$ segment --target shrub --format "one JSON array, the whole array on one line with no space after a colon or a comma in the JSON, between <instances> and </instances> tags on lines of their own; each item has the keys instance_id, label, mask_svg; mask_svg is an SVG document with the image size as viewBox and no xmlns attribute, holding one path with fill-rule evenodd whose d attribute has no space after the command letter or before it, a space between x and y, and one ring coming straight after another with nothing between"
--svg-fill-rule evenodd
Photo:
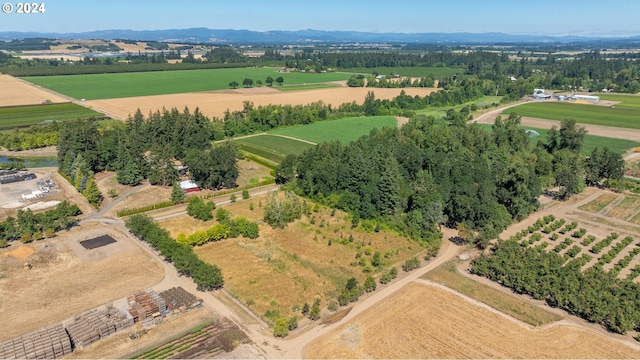
<instances>
[{"instance_id":1,"label":"shrub","mask_svg":"<svg viewBox=\"0 0 640 360\"><path fill-rule=\"evenodd\" d=\"M245 200L250 198L250 193L249 195L248 189L247 191L246 189L242 191L242 198L245 199Z\"/></svg>"},{"instance_id":2,"label":"shrub","mask_svg":"<svg viewBox=\"0 0 640 360\"><path fill-rule=\"evenodd\" d=\"M285 337L288 335L289 329L289 324L286 318L279 318L275 323L273 332L274 336L279 337Z\"/></svg>"},{"instance_id":3,"label":"shrub","mask_svg":"<svg viewBox=\"0 0 640 360\"><path fill-rule=\"evenodd\" d=\"M212 210L215 209L215 203L211 201L205 203L200 197L194 197L188 200L187 210L187 214L195 218L203 221L207 221L213 218L212 214Z\"/></svg>"},{"instance_id":4,"label":"shrub","mask_svg":"<svg viewBox=\"0 0 640 360\"><path fill-rule=\"evenodd\" d=\"M403 271L408 272L412 270L416 269L420 267L420 261L418 258L414 257L413 258L406 260L402 267Z\"/></svg>"}]
</instances>

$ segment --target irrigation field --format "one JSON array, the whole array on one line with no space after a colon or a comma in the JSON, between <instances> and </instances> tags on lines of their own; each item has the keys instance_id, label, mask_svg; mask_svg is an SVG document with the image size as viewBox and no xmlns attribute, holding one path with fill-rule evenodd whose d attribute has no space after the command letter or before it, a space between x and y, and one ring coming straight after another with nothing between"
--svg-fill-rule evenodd
<instances>
[{"instance_id":1,"label":"irrigation field","mask_svg":"<svg viewBox=\"0 0 640 360\"><path fill-rule=\"evenodd\" d=\"M351 74L341 73L303 73L297 72L279 73L276 68L245 68L167 71L127 73L55 76L26 77L22 79L77 99L103 99L194 92L228 89L230 82L235 81L242 85L244 78L250 78L255 82L260 79L266 87L265 79L269 76L275 79L282 75L285 85L306 84L345 80L349 78ZM273 87L279 87L275 82Z\"/></svg>"},{"instance_id":2,"label":"irrigation field","mask_svg":"<svg viewBox=\"0 0 640 360\"><path fill-rule=\"evenodd\" d=\"M602 106L598 105L579 104L566 102L536 102L524 104L507 110L505 114L515 112L520 116L562 121L567 118L573 118L579 123L616 127L636 129L640 129L640 103L636 103L640 98L630 101L626 101L613 107Z\"/></svg>"},{"instance_id":3,"label":"irrigation field","mask_svg":"<svg viewBox=\"0 0 640 360\"><path fill-rule=\"evenodd\" d=\"M269 161L276 164L280 163L287 155L292 154L299 155L305 150L314 146L315 145L300 141L272 135L259 135L255 136L234 140L240 150L256 155Z\"/></svg>"},{"instance_id":4,"label":"irrigation field","mask_svg":"<svg viewBox=\"0 0 640 360\"><path fill-rule=\"evenodd\" d=\"M634 147L640 146L640 143L636 142L636 141L605 137L587 134L585 135L582 150L582 155L590 155L595 146L601 148L606 147L615 153L622 154ZM546 141L547 137L548 129L535 128L526 126L523 126L524 129L534 130L540 134L540 137L531 138L531 143L534 144L539 140ZM484 128L491 131L493 125L489 124L479 124Z\"/></svg>"},{"instance_id":5,"label":"irrigation field","mask_svg":"<svg viewBox=\"0 0 640 360\"><path fill-rule=\"evenodd\" d=\"M374 116L372 117L355 117L333 120L316 122L308 125L300 125L269 131L273 134L279 134L293 137L317 143L326 142L337 140L346 143L356 140L364 135L368 135L372 129L376 128L380 129L384 127L397 127L397 119L392 116Z\"/></svg>"},{"instance_id":6,"label":"irrigation field","mask_svg":"<svg viewBox=\"0 0 640 360\"><path fill-rule=\"evenodd\" d=\"M72 103L62 103L60 104L32 105L22 106L0 107L0 130L5 130L20 127L24 127L36 124L46 120L55 120L59 121L70 120L81 118L100 117L104 117L104 114L95 111Z\"/></svg>"}]
</instances>

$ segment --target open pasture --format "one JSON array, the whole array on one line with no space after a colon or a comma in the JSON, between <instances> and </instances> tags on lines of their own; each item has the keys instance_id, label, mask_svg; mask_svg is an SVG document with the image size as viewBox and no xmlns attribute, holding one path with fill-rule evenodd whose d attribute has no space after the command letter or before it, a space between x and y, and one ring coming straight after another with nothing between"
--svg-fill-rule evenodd
<instances>
[{"instance_id":1,"label":"open pasture","mask_svg":"<svg viewBox=\"0 0 640 360\"><path fill-rule=\"evenodd\" d=\"M338 140L345 144L358 139L364 135L368 135L373 128L381 129L384 127L397 127L397 119L392 116L374 116L372 117L355 117L316 122L311 124L301 125L278 129L269 132L273 134L280 134L318 143Z\"/></svg>"},{"instance_id":2,"label":"open pasture","mask_svg":"<svg viewBox=\"0 0 640 360\"><path fill-rule=\"evenodd\" d=\"M254 240L239 238L210 243L194 248L197 255L206 262L214 263L220 267L225 277L225 288L256 314L269 321L295 314L293 308L301 308L305 302L312 304L315 298L321 299L321 308L326 309L328 302L337 300L338 288L343 288L349 278L355 277L361 285L368 274L364 272L365 266L376 279L379 275L378 269L371 266L371 260L376 251L380 252L384 269L395 266L407 259L422 252L422 247L390 230L366 232L362 225L356 229L351 229L351 221L345 213L337 210L332 217L330 209L322 208L281 229L273 229L267 224L260 224L260 237ZM253 221L261 219L266 203L265 197L257 197L224 206L235 216L244 216ZM254 210L249 210L249 202L254 204Z\"/></svg>"},{"instance_id":3,"label":"open pasture","mask_svg":"<svg viewBox=\"0 0 640 360\"><path fill-rule=\"evenodd\" d=\"M600 94L600 99L608 101L618 101L621 102L615 105L616 108L629 108L633 109L640 110L640 96L636 95L624 94Z\"/></svg>"},{"instance_id":4,"label":"open pasture","mask_svg":"<svg viewBox=\"0 0 640 360\"><path fill-rule=\"evenodd\" d=\"M474 301L436 286L414 282L355 317L352 321L333 330L308 345L302 354L306 358L475 358L637 358L640 354L637 349L606 338L592 331L571 326L553 326L540 330L534 330L524 324L503 316Z\"/></svg>"},{"instance_id":5,"label":"open pasture","mask_svg":"<svg viewBox=\"0 0 640 360\"><path fill-rule=\"evenodd\" d=\"M299 155L305 150L314 146L315 145L304 142L275 135L263 135L242 138L233 141L238 145L239 149L266 159L275 163L279 163L289 154Z\"/></svg>"},{"instance_id":6,"label":"open pasture","mask_svg":"<svg viewBox=\"0 0 640 360\"><path fill-rule=\"evenodd\" d=\"M0 130L5 130L20 127L24 127L36 124L46 120L55 120L59 121L81 119L93 117L103 117L104 115L91 109L86 108L76 104L70 103L62 103L58 104L33 105L23 106L0 107Z\"/></svg>"},{"instance_id":7,"label":"open pasture","mask_svg":"<svg viewBox=\"0 0 640 360\"><path fill-rule=\"evenodd\" d=\"M573 118L579 123L616 127L635 129L640 129L640 108L636 107L622 106L617 105L613 107L585 104L579 104L567 102L548 102L531 102L506 110L505 115L514 112L521 116L561 121L567 118Z\"/></svg>"},{"instance_id":8,"label":"open pasture","mask_svg":"<svg viewBox=\"0 0 640 360\"><path fill-rule=\"evenodd\" d=\"M192 110L198 108L205 115L211 117L223 117L226 110L238 111L243 109L243 102L248 101L253 103L255 107L273 104L304 105L317 101L322 101L333 106L338 106L346 102L352 102L363 103L368 91L374 91L376 99L389 99L397 97L403 89L408 96L426 96L436 90L432 88L381 89L361 88L349 88L345 87L316 89L300 91L282 91L264 86L259 88L228 90L208 92L148 96L87 101L94 109L102 111L120 119L124 119L134 114L138 108L144 114L164 108L170 109L175 107L181 111L186 107ZM310 77L315 74L306 74Z\"/></svg>"},{"instance_id":9,"label":"open pasture","mask_svg":"<svg viewBox=\"0 0 640 360\"><path fill-rule=\"evenodd\" d=\"M265 79L270 75L273 79L282 76L285 84L295 84L316 83L345 80L349 79L349 74L341 73L322 73L278 72L276 68L255 67L249 68L186 70L147 72L58 76L25 77L24 79L33 83L77 99L102 99L195 92L229 89L229 83L235 81L242 86L244 78L251 78L255 82L260 79L266 87ZM279 86L274 82L274 87Z\"/></svg>"},{"instance_id":10,"label":"open pasture","mask_svg":"<svg viewBox=\"0 0 640 360\"><path fill-rule=\"evenodd\" d=\"M54 103L67 102L68 100L47 90L24 81L5 74L0 74L0 97L0 107L39 104L48 100Z\"/></svg>"}]
</instances>

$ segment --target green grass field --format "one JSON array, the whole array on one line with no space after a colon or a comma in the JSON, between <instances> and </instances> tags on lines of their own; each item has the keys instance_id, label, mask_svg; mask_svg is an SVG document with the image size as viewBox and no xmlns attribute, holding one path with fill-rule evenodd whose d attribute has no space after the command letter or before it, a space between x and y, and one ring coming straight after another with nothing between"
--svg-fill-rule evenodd
<instances>
[{"instance_id":1,"label":"green grass field","mask_svg":"<svg viewBox=\"0 0 640 360\"><path fill-rule=\"evenodd\" d=\"M640 129L640 104L636 105L630 102L626 107L623 103L611 108L606 106L579 104L564 102L532 102L508 109L505 113L515 112L522 116L562 121L567 118L573 118L579 123L599 125L625 128Z\"/></svg>"},{"instance_id":2,"label":"green grass field","mask_svg":"<svg viewBox=\"0 0 640 360\"><path fill-rule=\"evenodd\" d=\"M273 130L269 133L284 135L318 143L337 140L346 143L356 140L362 136L369 134L372 128L397 127L397 121L395 117L391 116L375 116L373 117L356 117L316 122L312 124L305 125L301 125Z\"/></svg>"},{"instance_id":3,"label":"green grass field","mask_svg":"<svg viewBox=\"0 0 640 360\"><path fill-rule=\"evenodd\" d=\"M455 109L457 111L466 106L474 104L480 108L490 107L494 104L500 104L502 97L500 96L484 96L479 99L462 104L453 106L440 107L436 107L430 106L424 109L418 110L417 109L416 114L428 116L432 116L436 119L443 118L446 114L447 110L451 109Z\"/></svg>"},{"instance_id":4,"label":"green grass field","mask_svg":"<svg viewBox=\"0 0 640 360\"><path fill-rule=\"evenodd\" d=\"M582 154L589 155L595 147L604 148L602 147L607 147L612 151L621 154L625 153L628 150L635 147L640 146L640 143L629 140L610 138L586 134L585 136L582 150ZM523 126L524 129L529 129L537 131L540 135L539 137L531 138L531 143L534 144L539 140L546 141L548 129L533 128L531 127ZM491 124L479 124L485 128L491 130Z\"/></svg>"},{"instance_id":5,"label":"green grass field","mask_svg":"<svg viewBox=\"0 0 640 360\"><path fill-rule=\"evenodd\" d=\"M70 120L81 118L98 117L103 117L103 114L76 104L70 103L62 103L60 104L34 105L24 106L0 107L0 130L12 129L18 127L24 127L40 123L45 120L55 120L59 121Z\"/></svg>"},{"instance_id":6,"label":"green grass field","mask_svg":"<svg viewBox=\"0 0 640 360\"><path fill-rule=\"evenodd\" d=\"M628 108L640 109L640 96L636 95L632 95L610 94L602 94L598 96L600 96L601 100L614 101L621 101L621 103L615 105L615 107Z\"/></svg>"},{"instance_id":7,"label":"green grass field","mask_svg":"<svg viewBox=\"0 0 640 360\"><path fill-rule=\"evenodd\" d=\"M268 135L259 135L251 137L234 140L240 150L251 153L275 163L280 163L287 155L292 154L299 155L305 150L314 146L311 144L278 136Z\"/></svg>"},{"instance_id":8,"label":"green grass field","mask_svg":"<svg viewBox=\"0 0 640 360\"><path fill-rule=\"evenodd\" d=\"M56 76L25 77L24 80L75 98L92 100L99 99L128 97L206 91L228 89L230 81L235 81L241 85L244 79L260 80L264 83L266 78L270 76L275 79L281 75L284 80L284 85L307 84L342 80L346 80L352 75L347 73L301 73L297 72L283 73L278 73L276 68L258 67L260 68L213 69L126 73ZM279 86L274 82L274 88Z\"/></svg>"},{"instance_id":9,"label":"green grass field","mask_svg":"<svg viewBox=\"0 0 640 360\"><path fill-rule=\"evenodd\" d=\"M439 79L456 75L464 77L464 74L466 69L453 67L378 67L374 68L350 68L342 70L355 73L371 74L374 73L389 75L396 74L403 76L416 77L424 77L431 76L436 79Z\"/></svg>"}]
</instances>

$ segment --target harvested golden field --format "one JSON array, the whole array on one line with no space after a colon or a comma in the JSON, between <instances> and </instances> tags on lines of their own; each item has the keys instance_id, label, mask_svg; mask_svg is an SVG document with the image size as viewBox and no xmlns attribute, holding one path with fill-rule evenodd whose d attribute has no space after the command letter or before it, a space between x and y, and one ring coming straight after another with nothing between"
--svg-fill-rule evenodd
<instances>
[{"instance_id":1,"label":"harvested golden field","mask_svg":"<svg viewBox=\"0 0 640 360\"><path fill-rule=\"evenodd\" d=\"M373 90L377 99L390 99L398 95L404 90L407 95L413 96L417 95L424 96L436 90L432 88L388 88L349 88L345 87L283 92L273 88L262 87L257 88L163 95L110 99L86 101L95 110L123 119L134 113L139 108L144 114L164 108L170 109L174 107L182 110L186 106L193 111L197 106L202 113L210 117L222 117L227 109L231 111L241 110L245 101L252 101L255 106L273 104L279 104L302 105L321 100L334 106L353 101L361 104L364 100L367 93Z\"/></svg>"},{"instance_id":2,"label":"harvested golden field","mask_svg":"<svg viewBox=\"0 0 640 360\"><path fill-rule=\"evenodd\" d=\"M7 106L30 105L39 104L46 100L49 100L54 103L68 102L68 100L58 95L52 93L43 88L34 85L5 74L0 74L0 97L0 107Z\"/></svg>"},{"instance_id":3,"label":"harvested golden field","mask_svg":"<svg viewBox=\"0 0 640 360\"><path fill-rule=\"evenodd\" d=\"M81 225L67 232L61 232L55 238L34 242L28 245L35 251L22 259L11 256L0 256L0 312L1 324L0 341L6 340L54 323L125 296L137 290L149 288L162 280L164 273L162 266L147 253L139 247L129 235L116 229L94 224ZM80 241L106 234L112 236L117 242L105 246L89 250L81 246ZM34 267L30 270L24 270L23 266L26 261ZM12 246L2 252L7 252L16 247Z\"/></svg>"},{"instance_id":4,"label":"harvested golden field","mask_svg":"<svg viewBox=\"0 0 640 360\"><path fill-rule=\"evenodd\" d=\"M608 339L592 331L568 325L557 325L541 329L534 329L491 311L456 294L438 287L419 283L412 283L383 301L368 309L347 324L341 326L311 343L305 349L304 358L607 358L640 358L640 351L613 340Z\"/></svg>"}]
</instances>

